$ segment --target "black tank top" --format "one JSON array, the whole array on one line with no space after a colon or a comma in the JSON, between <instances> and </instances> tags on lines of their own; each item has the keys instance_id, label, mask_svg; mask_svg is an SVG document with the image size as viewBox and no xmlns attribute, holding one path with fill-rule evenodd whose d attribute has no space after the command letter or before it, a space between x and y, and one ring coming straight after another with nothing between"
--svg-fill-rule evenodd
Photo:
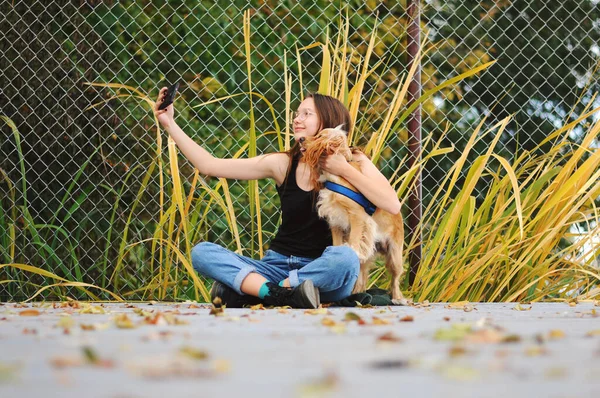
<instances>
[{"instance_id":1,"label":"black tank top","mask_svg":"<svg viewBox=\"0 0 600 398\"><path fill-rule=\"evenodd\" d=\"M326 221L318 216L316 209L317 196L315 191L304 191L297 185L296 174L299 161L299 156L292 159L292 164L286 179L277 189L280 198L282 215L282 222L276 235L271 242L270 248L279 253L289 256L307 257L314 258L321 256L326 247L332 245L331 231Z\"/></svg>"}]
</instances>

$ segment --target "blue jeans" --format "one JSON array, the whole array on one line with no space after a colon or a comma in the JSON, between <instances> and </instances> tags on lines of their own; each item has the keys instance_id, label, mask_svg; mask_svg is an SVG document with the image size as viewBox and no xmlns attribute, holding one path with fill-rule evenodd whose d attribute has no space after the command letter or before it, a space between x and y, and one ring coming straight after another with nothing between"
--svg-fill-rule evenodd
<instances>
[{"instance_id":1,"label":"blue jeans","mask_svg":"<svg viewBox=\"0 0 600 398\"><path fill-rule=\"evenodd\" d=\"M325 302L338 301L350 295L358 277L360 265L358 257L354 250L347 246L328 246L319 258L309 258L293 256L287 256L269 249L261 260L255 260L235 253L216 244L208 242L203 242L196 245L192 250L192 263L195 270L202 276L211 278L227 285L240 294L244 294L240 289L243 281L249 273L256 272L272 282L277 283L289 277L290 286L295 287L309 278L320 291L321 300Z\"/></svg>"}]
</instances>

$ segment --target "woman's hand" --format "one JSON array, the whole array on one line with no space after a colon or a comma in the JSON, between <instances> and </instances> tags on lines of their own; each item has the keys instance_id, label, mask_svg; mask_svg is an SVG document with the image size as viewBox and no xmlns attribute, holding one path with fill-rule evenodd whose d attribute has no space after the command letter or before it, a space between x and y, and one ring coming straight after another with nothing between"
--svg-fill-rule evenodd
<instances>
[{"instance_id":1,"label":"woman's hand","mask_svg":"<svg viewBox=\"0 0 600 398\"><path fill-rule=\"evenodd\" d=\"M173 104L169 105L165 109L161 110L158 109L161 104L164 100L166 93L168 89L167 87L163 87L160 91L154 108L154 112L160 124L166 129L170 127L174 124L174 108Z\"/></svg>"},{"instance_id":2,"label":"woman's hand","mask_svg":"<svg viewBox=\"0 0 600 398\"><path fill-rule=\"evenodd\" d=\"M330 155L321 159L320 161L320 165L322 169L331 174L339 176L343 176L348 167L351 167L344 156L340 154L333 154L335 155Z\"/></svg>"}]
</instances>

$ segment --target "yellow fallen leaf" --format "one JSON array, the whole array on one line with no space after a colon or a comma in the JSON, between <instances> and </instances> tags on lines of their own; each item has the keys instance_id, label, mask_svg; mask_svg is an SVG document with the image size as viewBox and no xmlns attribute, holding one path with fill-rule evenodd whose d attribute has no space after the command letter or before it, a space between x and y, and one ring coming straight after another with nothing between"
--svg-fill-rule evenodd
<instances>
[{"instance_id":1,"label":"yellow fallen leaf","mask_svg":"<svg viewBox=\"0 0 600 398\"><path fill-rule=\"evenodd\" d=\"M519 311L528 311L532 309L532 306L528 307L521 306L520 302L519 304L518 302L513 309Z\"/></svg>"},{"instance_id":2,"label":"yellow fallen leaf","mask_svg":"<svg viewBox=\"0 0 600 398\"><path fill-rule=\"evenodd\" d=\"M72 328L75 324L75 321L70 317L61 317L58 322L56 326L59 328L68 329Z\"/></svg>"},{"instance_id":3,"label":"yellow fallen leaf","mask_svg":"<svg viewBox=\"0 0 600 398\"><path fill-rule=\"evenodd\" d=\"M452 366L447 366L442 369L442 373L446 378L454 380L465 381L470 381L479 378L480 374L476 369L469 367L464 366L450 365Z\"/></svg>"},{"instance_id":4,"label":"yellow fallen leaf","mask_svg":"<svg viewBox=\"0 0 600 398\"><path fill-rule=\"evenodd\" d=\"M343 334L347 331L346 326L347 325L339 323L331 327L329 327L329 330L339 335L339 334Z\"/></svg>"},{"instance_id":5,"label":"yellow fallen leaf","mask_svg":"<svg viewBox=\"0 0 600 398\"><path fill-rule=\"evenodd\" d=\"M322 325L330 327L331 326L335 326L336 324L336 323L333 319L326 317L322 319L321 322Z\"/></svg>"},{"instance_id":6,"label":"yellow fallen leaf","mask_svg":"<svg viewBox=\"0 0 600 398\"><path fill-rule=\"evenodd\" d=\"M568 374L568 372L566 368L560 367L553 367L548 369L544 372L544 374L545 378L550 379L560 379L565 378Z\"/></svg>"},{"instance_id":7,"label":"yellow fallen leaf","mask_svg":"<svg viewBox=\"0 0 600 398\"><path fill-rule=\"evenodd\" d=\"M586 333L586 337L589 337L600 336L600 329L595 329L597 330L592 330Z\"/></svg>"},{"instance_id":8,"label":"yellow fallen leaf","mask_svg":"<svg viewBox=\"0 0 600 398\"><path fill-rule=\"evenodd\" d=\"M226 373L230 372L231 368L231 364L229 360L218 359L220 360L215 360L213 364L215 371L219 372L220 373Z\"/></svg>"},{"instance_id":9,"label":"yellow fallen leaf","mask_svg":"<svg viewBox=\"0 0 600 398\"><path fill-rule=\"evenodd\" d=\"M140 316L145 317L147 317L152 316L154 311L152 310L148 311L140 308L136 308L132 311Z\"/></svg>"},{"instance_id":10,"label":"yellow fallen leaf","mask_svg":"<svg viewBox=\"0 0 600 398\"><path fill-rule=\"evenodd\" d=\"M531 346L525 349L525 355L533 357L534 356L538 356L547 354L547 350L544 347L540 346Z\"/></svg>"},{"instance_id":11,"label":"yellow fallen leaf","mask_svg":"<svg viewBox=\"0 0 600 398\"><path fill-rule=\"evenodd\" d=\"M79 310L80 315L81 314L105 314L106 312L104 308L100 306L93 306L89 304L83 304L83 308Z\"/></svg>"},{"instance_id":12,"label":"yellow fallen leaf","mask_svg":"<svg viewBox=\"0 0 600 398\"><path fill-rule=\"evenodd\" d=\"M118 328L125 329L129 329L136 328L136 326L127 315L127 314L123 313L116 316L114 322L115 320L115 324Z\"/></svg>"},{"instance_id":13,"label":"yellow fallen leaf","mask_svg":"<svg viewBox=\"0 0 600 398\"><path fill-rule=\"evenodd\" d=\"M464 309L464 307L470 302L466 301L461 301L457 302L451 303L445 306L445 308L452 309Z\"/></svg>"},{"instance_id":14,"label":"yellow fallen leaf","mask_svg":"<svg viewBox=\"0 0 600 398\"><path fill-rule=\"evenodd\" d=\"M255 305L254 305L249 308L252 310L265 310L265 309L262 303L260 303Z\"/></svg>"},{"instance_id":15,"label":"yellow fallen leaf","mask_svg":"<svg viewBox=\"0 0 600 398\"><path fill-rule=\"evenodd\" d=\"M178 351L182 354L190 358L197 360L204 360L208 358L209 356L207 352L206 351L191 347L187 346L184 346Z\"/></svg>"},{"instance_id":16,"label":"yellow fallen leaf","mask_svg":"<svg viewBox=\"0 0 600 398\"><path fill-rule=\"evenodd\" d=\"M373 325L388 325L392 323L390 321L386 319L380 318L374 316L372 317L373 323Z\"/></svg>"},{"instance_id":17,"label":"yellow fallen leaf","mask_svg":"<svg viewBox=\"0 0 600 398\"><path fill-rule=\"evenodd\" d=\"M327 308L320 308L316 309L305 310L304 313L304 314L309 315L324 315L328 313L328 312Z\"/></svg>"},{"instance_id":18,"label":"yellow fallen leaf","mask_svg":"<svg viewBox=\"0 0 600 398\"><path fill-rule=\"evenodd\" d=\"M556 340L557 339L561 339L565 337L566 336L564 332L562 330L554 329L556 330L551 330L548 335L549 338L552 339Z\"/></svg>"},{"instance_id":19,"label":"yellow fallen leaf","mask_svg":"<svg viewBox=\"0 0 600 398\"><path fill-rule=\"evenodd\" d=\"M311 381L303 385L300 390L300 397L308 397L323 396L327 395L331 393L338 387L339 383L339 378L337 374L330 371L325 373L323 377L317 380Z\"/></svg>"},{"instance_id":20,"label":"yellow fallen leaf","mask_svg":"<svg viewBox=\"0 0 600 398\"><path fill-rule=\"evenodd\" d=\"M89 331L92 330L102 330L107 329L110 327L110 323L99 323L89 324L83 323L78 326L83 330Z\"/></svg>"}]
</instances>

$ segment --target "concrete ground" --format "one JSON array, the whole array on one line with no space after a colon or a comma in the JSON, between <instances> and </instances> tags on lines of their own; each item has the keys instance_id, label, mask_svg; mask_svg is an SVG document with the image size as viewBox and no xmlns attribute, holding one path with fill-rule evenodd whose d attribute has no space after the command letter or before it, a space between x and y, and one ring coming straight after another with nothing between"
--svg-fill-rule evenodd
<instances>
[{"instance_id":1,"label":"concrete ground","mask_svg":"<svg viewBox=\"0 0 600 398\"><path fill-rule=\"evenodd\" d=\"M600 397L600 306L592 301L573 305L565 303L536 303L532 305L467 303L373 308L332 308L314 311L275 309L226 309L223 313L211 314L211 306L190 303L174 304L141 303L92 305L83 303L31 304L0 303L0 397L209 397L320 397L394 397Z\"/></svg>"}]
</instances>

